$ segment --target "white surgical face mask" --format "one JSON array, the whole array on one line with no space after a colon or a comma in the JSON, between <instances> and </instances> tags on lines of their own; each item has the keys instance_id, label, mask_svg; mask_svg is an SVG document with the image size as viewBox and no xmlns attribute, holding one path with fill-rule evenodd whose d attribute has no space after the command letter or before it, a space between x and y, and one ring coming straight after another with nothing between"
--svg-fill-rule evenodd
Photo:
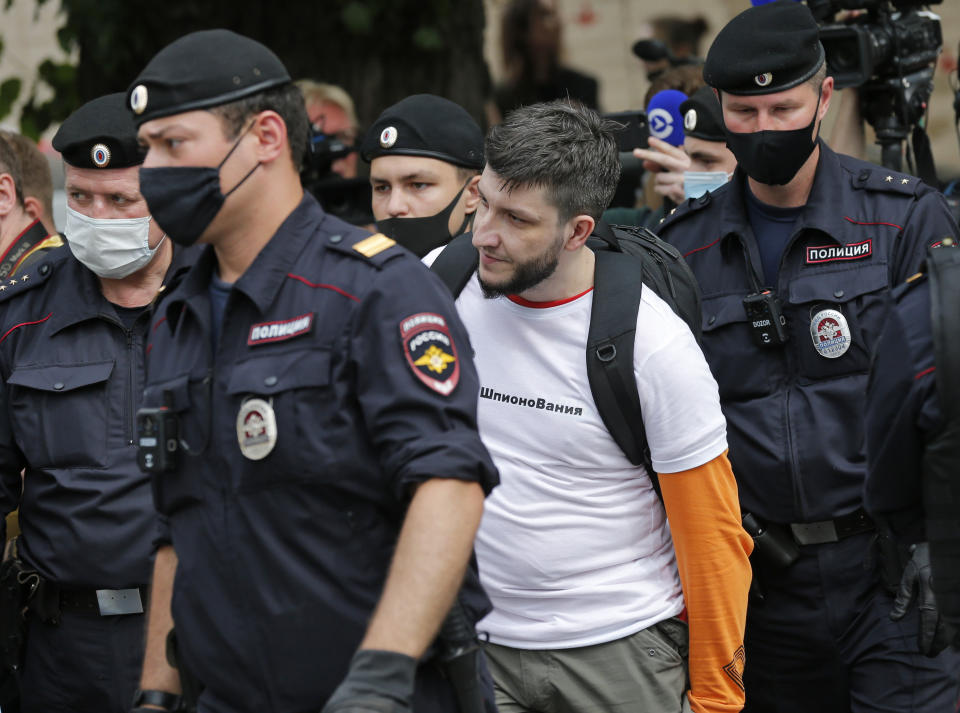
<instances>
[{"instance_id":1,"label":"white surgical face mask","mask_svg":"<svg viewBox=\"0 0 960 713\"><path fill-rule=\"evenodd\" d=\"M68 207L65 233L68 244L75 257L84 265L100 277L114 279L123 279L150 263L163 240L152 250L149 246L149 230L151 217L116 219L93 219Z\"/></svg>"},{"instance_id":2,"label":"white surgical face mask","mask_svg":"<svg viewBox=\"0 0 960 713\"><path fill-rule=\"evenodd\" d=\"M700 172L684 171L684 191L686 199L693 198L697 198L709 191L713 191L725 184L734 175L722 171L704 172Z\"/></svg>"}]
</instances>

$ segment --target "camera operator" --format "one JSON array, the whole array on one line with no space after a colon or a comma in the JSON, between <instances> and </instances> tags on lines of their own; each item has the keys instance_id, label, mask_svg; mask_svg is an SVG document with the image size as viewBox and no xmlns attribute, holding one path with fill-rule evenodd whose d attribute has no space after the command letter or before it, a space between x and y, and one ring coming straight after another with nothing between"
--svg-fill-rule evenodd
<instances>
[{"instance_id":1,"label":"camera operator","mask_svg":"<svg viewBox=\"0 0 960 713\"><path fill-rule=\"evenodd\" d=\"M304 97L308 118L311 124L324 134L336 138L346 147L353 148L359 135L359 124L357 119L353 100L345 90L338 86L306 79L295 82ZM358 155L355 149L345 155L332 161L330 168L332 172L346 179L358 178L357 163Z\"/></svg>"},{"instance_id":2,"label":"camera operator","mask_svg":"<svg viewBox=\"0 0 960 713\"><path fill-rule=\"evenodd\" d=\"M943 0L808 0L808 5L815 19L822 23L820 37L825 50L829 74L834 78L836 89L856 88L860 115L874 127L884 166L899 171L901 167L903 142L910 138L917 175L930 185L937 186L932 154L923 123L933 88L933 77L942 44L940 17L921 7L939 4Z\"/></svg>"},{"instance_id":3,"label":"camera operator","mask_svg":"<svg viewBox=\"0 0 960 713\"><path fill-rule=\"evenodd\" d=\"M370 210L370 186L366 178L358 176L357 153L358 124L352 100L345 90L335 85L319 83L312 80L300 80L296 84L303 96L310 126L301 174L301 182L304 188L316 198L326 212L356 226L371 228L374 220Z\"/></svg>"},{"instance_id":4,"label":"camera operator","mask_svg":"<svg viewBox=\"0 0 960 713\"><path fill-rule=\"evenodd\" d=\"M914 177L837 154L818 138L821 122L835 94L816 23L807 6L786 0L747 9L728 23L710 48L703 71L706 82L719 92L728 145L739 165L727 186L683 204L661 225L661 235L679 249L698 278L703 294L703 348L717 381L730 435L731 457L743 507L758 545L753 560L755 588L748 611L745 640L747 712L950 711L957 701L956 660L949 651L928 659L916 646L921 618L915 603L895 622L893 592L883 585L875 544L877 529L862 507L866 467L863 442L865 395L870 355L889 313L890 289L918 270L931 243L959 233L940 194Z\"/></svg>"}]
</instances>

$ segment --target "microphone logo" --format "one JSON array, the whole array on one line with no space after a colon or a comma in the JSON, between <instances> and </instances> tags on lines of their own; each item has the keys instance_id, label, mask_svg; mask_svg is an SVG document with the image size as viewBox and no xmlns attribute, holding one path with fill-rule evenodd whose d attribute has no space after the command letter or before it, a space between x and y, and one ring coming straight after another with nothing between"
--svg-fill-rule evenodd
<instances>
[{"instance_id":1,"label":"microphone logo","mask_svg":"<svg viewBox=\"0 0 960 713\"><path fill-rule=\"evenodd\" d=\"M651 135L659 139L664 140L672 134L674 119L668 110L661 108L656 108L649 111L648 116L648 121Z\"/></svg>"}]
</instances>

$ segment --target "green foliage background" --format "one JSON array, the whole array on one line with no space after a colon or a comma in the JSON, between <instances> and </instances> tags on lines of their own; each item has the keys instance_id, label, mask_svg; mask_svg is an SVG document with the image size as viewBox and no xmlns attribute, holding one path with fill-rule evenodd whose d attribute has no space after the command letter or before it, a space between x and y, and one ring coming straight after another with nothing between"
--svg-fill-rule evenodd
<instances>
[{"instance_id":1,"label":"green foliage background","mask_svg":"<svg viewBox=\"0 0 960 713\"><path fill-rule=\"evenodd\" d=\"M166 44L191 31L223 26L262 41L279 55L295 78L307 77L342 85L354 98L362 125L371 122L385 106L415 92L432 92L457 101L482 122L484 101L491 87L483 56L484 0L204 0L189 2L183 0L3 0L7 9L14 3L32 2L38 7L58 1L63 23L57 34L60 45L67 53L78 50L77 66L45 60L38 69L38 76L9 79L0 84L0 119L7 114L22 90L31 91L20 118L22 132L35 137L88 100L110 92L124 91L150 58ZM53 89L53 98L41 103L35 96L40 82Z\"/></svg>"}]
</instances>

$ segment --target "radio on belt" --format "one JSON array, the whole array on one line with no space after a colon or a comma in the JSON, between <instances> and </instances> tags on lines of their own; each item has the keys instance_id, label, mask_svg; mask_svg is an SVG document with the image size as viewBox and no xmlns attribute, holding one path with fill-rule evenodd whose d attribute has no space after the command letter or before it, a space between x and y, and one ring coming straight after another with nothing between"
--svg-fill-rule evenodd
<instances>
[{"instance_id":1,"label":"radio on belt","mask_svg":"<svg viewBox=\"0 0 960 713\"><path fill-rule=\"evenodd\" d=\"M166 406L157 408L142 407L137 413L137 439L138 451L137 458L140 469L147 473L159 473L173 470L176 466L177 456L179 449L179 427L177 415Z\"/></svg>"},{"instance_id":2,"label":"radio on belt","mask_svg":"<svg viewBox=\"0 0 960 713\"><path fill-rule=\"evenodd\" d=\"M761 347L777 347L785 344L788 339L788 334L786 330L786 320L782 313L780 301L769 289L746 296L743 301L747 316L749 320L754 341Z\"/></svg>"}]
</instances>

